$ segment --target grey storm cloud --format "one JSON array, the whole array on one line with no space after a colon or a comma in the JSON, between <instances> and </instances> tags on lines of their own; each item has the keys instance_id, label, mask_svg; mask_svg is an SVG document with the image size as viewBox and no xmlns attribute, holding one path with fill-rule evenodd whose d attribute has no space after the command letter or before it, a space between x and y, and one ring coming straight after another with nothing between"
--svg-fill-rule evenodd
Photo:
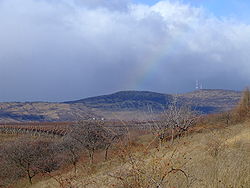
<instances>
[{"instance_id":1,"label":"grey storm cloud","mask_svg":"<svg viewBox=\"0 0 250 188\"><path fill-rule=\"evenodd\" d=\"M131 89L150 90L169 93L176 92L184 92L192 90L197 79L203 82L207 88L241 89L250 82L250 52L250 26L237 20L216 17L202 9L175 1L161 1L152 6L133 3L127 0L33 0L0 0L0 101L17 101L34 100L57 101L70 100L122 90Z\"/></svg>"}]
</instances>

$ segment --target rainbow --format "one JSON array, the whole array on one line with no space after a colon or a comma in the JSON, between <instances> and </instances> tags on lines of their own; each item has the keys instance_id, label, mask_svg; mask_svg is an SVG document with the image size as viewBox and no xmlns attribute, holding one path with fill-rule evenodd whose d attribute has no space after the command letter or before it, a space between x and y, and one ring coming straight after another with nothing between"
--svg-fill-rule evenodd
<instances>
[{"instance_id":1,"label":"rainbow","mask_svg":"<svg viewBox=\"0 0 250 188\"><path fill-rule=\"evenodd\" d=\"M146 81L153 77L155 75L154 73L160 68L162 63L164 63L163 59L165 58L167 54L171 51L177 50L175 46L171 44L171 41L166 41L168 42L164 42L159 45L155 47L155 52L148 54L150 55L145 55L143 59L140 61L143 61L143 66L138 67L134 70L133 71L134 75L129 76L127 82L126 88L134 89L138 89L139 88L146 83Z\"/></svg>"}]
</instances>

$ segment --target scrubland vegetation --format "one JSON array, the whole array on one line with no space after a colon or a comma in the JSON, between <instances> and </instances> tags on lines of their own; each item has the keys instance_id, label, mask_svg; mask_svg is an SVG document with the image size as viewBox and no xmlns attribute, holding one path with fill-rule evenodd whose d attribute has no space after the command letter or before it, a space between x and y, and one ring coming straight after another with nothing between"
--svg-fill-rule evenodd
<instances>
[{"instance_id":1,"label":"scrubland vegetation","mask_svg":"<svg viewBox=\"0 0 250 188\"><path fill-rule=\"evenodd\" d=\"M126 127L107 127L102 121L82 121L71 127L66 135L54 137L50 136L24 135L0 135L0 187L32 187L37 188L41 187L76 188L84 187L97 188L101 187L132 188L162 188L209 187L213 188L228 187L250 187L250 91L246 89L238 106L229 112L205 116L201 115L185 106L179 106L175 102L162 114L156 119L145 123L140 127L134 128Z\"/></svg>"}]
</instances>

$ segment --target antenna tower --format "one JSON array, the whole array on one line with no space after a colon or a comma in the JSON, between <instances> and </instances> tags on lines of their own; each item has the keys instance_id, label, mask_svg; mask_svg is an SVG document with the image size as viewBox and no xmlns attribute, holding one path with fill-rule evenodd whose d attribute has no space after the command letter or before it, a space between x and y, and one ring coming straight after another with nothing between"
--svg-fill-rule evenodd
<instances>
[{"instance_id":1,"label":"antenna tower","mask_svg":"<svg viewBox=\"0 0 250 188\"><path fill-rule=\"evenodd\" d=\"M200 81L196 80L196 85L195 89L198 90L199 90L199 82Z\"/></svg>"}]
</instances>

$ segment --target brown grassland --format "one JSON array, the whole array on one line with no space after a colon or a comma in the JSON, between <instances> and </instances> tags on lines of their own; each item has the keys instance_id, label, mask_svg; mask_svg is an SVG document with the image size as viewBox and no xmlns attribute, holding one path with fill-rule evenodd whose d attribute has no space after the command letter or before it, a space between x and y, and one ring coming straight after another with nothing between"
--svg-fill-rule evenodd
<instances>
[{"instance_id":1,"label":"brown grassland","mask_svg":"<svg viewBox=\"0 0 250 188\"><path fill-rule=\"evenodd\" d=\"M172 145L166 143L160 148L153 147L156 143L149 145L153 138L152 134L139 137L132 142L117 153L114 148L112 159L105 162L98 162L92 166L86 164L86 161L82 161L79 165L77 174L70 170L59 175L57 178L65 180L65 187L87 187L92 188L107 187L136 187L168 187L172 188L193 187L209 187L213 188L226 187L230 187L234 188L239 187L247 188L250 187L250 122L236 125L216 130L205 130L200 133L195 133L187 137L183 137L175 141ZM16 187L50 188L61 187L54 178L49 178L45 180L38 179L34 185L30 186L24 183L16 185Z\"/></svg>"}]
</instances>

